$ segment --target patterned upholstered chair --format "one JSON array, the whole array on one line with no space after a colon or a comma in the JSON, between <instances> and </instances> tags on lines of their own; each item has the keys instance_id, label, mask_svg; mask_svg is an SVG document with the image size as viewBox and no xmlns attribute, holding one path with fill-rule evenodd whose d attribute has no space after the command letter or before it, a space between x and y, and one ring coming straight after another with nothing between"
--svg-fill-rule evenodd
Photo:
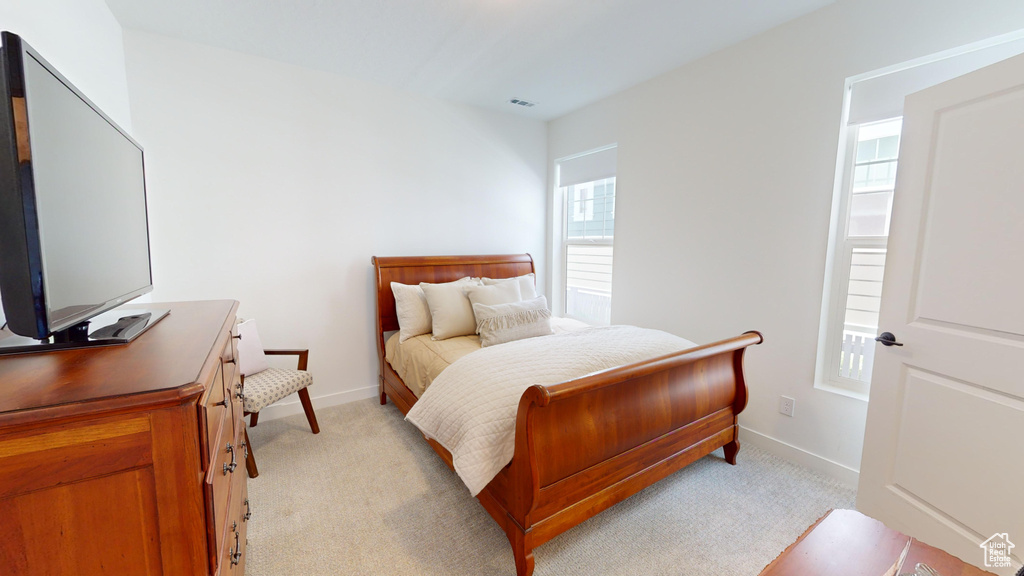
<instances>
[{"instance_id":1,"label":"patterned upholstered chair","mask_svg":"<svg viewBox=\"0 0 1024 576\"><path fill-rule=\"evenodd\" d=\"M319 428L308 392L308 386L312 384L313 378L307 370L308 350L263 350L264 354L268 356L295 355L298 359L296 370L274 368L270 367L258 372L242 377L243 407L245 415L250 417L250 427L256 427L260 410L273 403L293 393L297 392L308 422L314 435L319 433ZM254 456L254 452L246 430L245 441L249 448L246 460L246 466L250 479L259 476Z\"/></svg>"}]
</instances>

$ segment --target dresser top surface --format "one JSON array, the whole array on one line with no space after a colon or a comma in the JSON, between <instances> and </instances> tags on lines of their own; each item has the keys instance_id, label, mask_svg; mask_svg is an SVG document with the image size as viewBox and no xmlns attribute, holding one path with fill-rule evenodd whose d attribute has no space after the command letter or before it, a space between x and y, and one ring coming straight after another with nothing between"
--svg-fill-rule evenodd
<instances>
[{"instance_id":1,"label":"dresser top surface","mask_svg":"<svg viewBox=\"0 0 1024 576\"><path fill-rule=\"evenodd\" d=\"M0 425L16 413L121 398L165 390L183 389L201 382L202 372L218 339L223 336L229 319L233 322L237 303L229 300L147 304L143 307L169 308L170 314L129 344L6 356L0 358Z\"/></svg>"}]
</instances>

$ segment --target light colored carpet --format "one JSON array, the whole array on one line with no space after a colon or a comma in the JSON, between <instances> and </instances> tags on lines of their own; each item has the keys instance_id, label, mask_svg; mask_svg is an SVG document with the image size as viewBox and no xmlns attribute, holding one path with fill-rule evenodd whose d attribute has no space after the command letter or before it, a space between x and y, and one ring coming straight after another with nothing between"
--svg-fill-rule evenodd
<instances>
[{"instance_id":1,"label":"light colored carpet","mask_svg":"<svg viewBox=\"0 0 1024 576\"><path fill-rule=\"evenodd\" d=\"M515 575L514 560L504 533L393 405L381 406L373 399L317 410L321 434L312 436L303 415L263 422L249 431L261 475L248 483L253 516L248 529L247 572L248 576L317 575ZM738 466L729 465L715 453L559 536L535 550L535 575L665 575L754 576L829 508L853 508L855 493L838 483L750 446L741 448Z\"/></svg>"}]
</instances>

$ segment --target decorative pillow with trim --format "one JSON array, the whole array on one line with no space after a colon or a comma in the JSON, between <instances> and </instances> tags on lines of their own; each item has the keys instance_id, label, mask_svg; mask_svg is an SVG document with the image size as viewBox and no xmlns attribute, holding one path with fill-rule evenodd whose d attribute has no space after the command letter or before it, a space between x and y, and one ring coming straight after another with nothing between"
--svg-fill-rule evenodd
<instances>
[{"instance_id":1,"label":"decorative pillow with trim","mask_svg":"<svg viewBox=\"0 0 1024 576\"><path fill-rule=\"evenodd\" d=\"M485 347L521 339L552 334L551 321L551 314L544 295L533 299L513 303L490 306L483 304L474 304L473 309L477 322L477 329L480 335L481 346Z\"/></svg>"}]
</instances>

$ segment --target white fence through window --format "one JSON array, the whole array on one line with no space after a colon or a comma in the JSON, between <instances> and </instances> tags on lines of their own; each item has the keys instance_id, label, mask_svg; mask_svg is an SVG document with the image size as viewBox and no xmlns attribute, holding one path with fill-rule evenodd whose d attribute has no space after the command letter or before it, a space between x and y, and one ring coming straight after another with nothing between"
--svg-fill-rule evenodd
<instances>
[{"instance_id":1,"label":"white fence through window","mask_svg":"<svg viewBox=\"0 0 1024 576\"><path fill-rule=\"evenodd\" d=\"M589 323L606 325L610 323L612 267L613 257L613 246L609 244L566 244L566 315Z\"/></svg>"},{"instance_id":2,"label":"white fence through window","mask_svg":"<svg viewBox=\"0 0 1024 576\"><path fill-rule=\"evenodd\" d=\"M852 254L842 337L838 375L843 378L847 378L870 383L875 347L874 337L877 332L886 250L877 248L853 248Z\"/></svg>"}]
</instances>

